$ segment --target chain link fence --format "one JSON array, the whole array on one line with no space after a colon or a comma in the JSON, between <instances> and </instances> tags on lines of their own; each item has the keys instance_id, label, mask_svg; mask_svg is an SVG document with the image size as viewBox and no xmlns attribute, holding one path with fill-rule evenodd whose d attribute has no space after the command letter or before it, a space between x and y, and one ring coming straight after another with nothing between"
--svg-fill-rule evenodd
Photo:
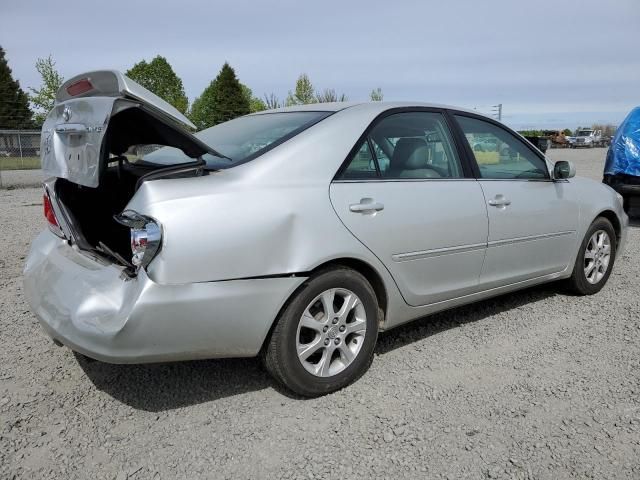
<instances>
[{"instance_id":1,"label":"chain link fence","mask_svg":"<svg viewBox=\"0 0 640 480\"><path fill-rule=\"evenodd\" d=\"M12 130L0 129L0 170L17 170L40 169L40 140L41 132L38 130Z\"/></svg>"},{"instance_id":2,"label":"chain link fence","mask_svg":"<svg viewBox=\"0 0 640 480\"><path fill-rule=\"evenodd\" d=\"M5 189L37 186L41 184L42 178L40 154L40 144L41 130L18 130L0 129L0 189ZM135 161L163 146L159 145L138 145L131 148L125 154L130 161Z\"/></svg>"},{"instance_id":3,"label":"chain link fence","mask_svg":"<svg viewBox=\"0 0 640 480\"><path fill-rule=\"evenodd\" d=\"M39 186L42 180L40 154L40 140L41 132L37 130L14 130L0 129L0 189L22 188Z\"/></svg>"}]
</instances>

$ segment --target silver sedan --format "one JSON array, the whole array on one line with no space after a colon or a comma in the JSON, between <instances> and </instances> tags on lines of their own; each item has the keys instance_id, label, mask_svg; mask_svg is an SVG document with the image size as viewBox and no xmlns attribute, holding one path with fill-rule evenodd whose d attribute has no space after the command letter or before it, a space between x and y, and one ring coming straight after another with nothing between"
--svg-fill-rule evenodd
<instances>
[{"instance_id":1,"label":"silver sedan","mask_svg":"<svg viewBox=\"0 0 640 480\"><path fill-rule=\"evenodd\" d=\"M205 358L261 356L273 377L298 394L315 397L342 388L362 375L371 363L378 333L429 314L545 282L562 280L571 291L584 295L597 293L606 282L625 241L628 221L619 196L607 186L578 177L569 162L551 163L525 139L493 119L454 107L415 103L316 104L263 112L235 119L193 135L190 122L174 108L116 71L97 71L78 76L64 83L42 130L43 169L50 178L44 183L44 213L49 227L34 240L24 271L26 297L45 330L56 342L95 359L116 363L154 362ZM473 149L476 144L495 144L495 149Z\"/></svg>"}]
</instances>

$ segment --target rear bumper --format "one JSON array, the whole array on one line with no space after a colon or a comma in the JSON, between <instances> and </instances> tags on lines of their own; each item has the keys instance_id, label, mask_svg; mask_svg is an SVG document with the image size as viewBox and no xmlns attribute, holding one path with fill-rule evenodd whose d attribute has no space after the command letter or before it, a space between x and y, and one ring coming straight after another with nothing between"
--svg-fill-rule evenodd
<instances>
[{"instance_id":1,"label":"rear bumper","mask_svg":"<svg viewBox=\"0 0 640 480\"><path fill-rule=\"evenodd\" d=\"M240 280L172 285L160 285L149 279L143 269L134 279L123 278L119 266L102 265L80 253L48 231L44 231L34 241L24 269L24 289L27 300L48 335L74 350L93 358L110 363L139 363L207 358L253 356L258 353L272 323L284 302L305 279L298 277Z\"/></svg>"}]
</instances>

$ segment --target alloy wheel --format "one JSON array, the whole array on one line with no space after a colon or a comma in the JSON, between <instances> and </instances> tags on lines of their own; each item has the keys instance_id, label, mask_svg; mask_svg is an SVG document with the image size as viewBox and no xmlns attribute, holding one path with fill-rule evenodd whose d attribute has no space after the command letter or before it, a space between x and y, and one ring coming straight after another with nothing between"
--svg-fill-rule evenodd
<instances>
[{"instance_id":1,"label":"alloy wheel","mask_svg":"<svg viewBox=\"0 0 640 480\"><path fill-rule=\"evenodd\" d=\"M356 294L346 289L336 288L326 290L319 295L307 306L299 320L296 337L296 349L299 360L305 369L311 374L321 377L331 377L343 371L354 361L363 346L366 333L366 312L363 304Z\"/></svg>"},{"instance_id":2,"label":"alloy wheel","mask_svg":"<svg viewBox=\"0 0 640 480\"><path fill-rule=\"evenodd\" d=\"M584 273L588 282L592 284L598 284L606 274L610 261L611 255L611 241L607 232L603 230L597 230L590 238L587 244L584 254Z\"/></svg>"}]
</instances>

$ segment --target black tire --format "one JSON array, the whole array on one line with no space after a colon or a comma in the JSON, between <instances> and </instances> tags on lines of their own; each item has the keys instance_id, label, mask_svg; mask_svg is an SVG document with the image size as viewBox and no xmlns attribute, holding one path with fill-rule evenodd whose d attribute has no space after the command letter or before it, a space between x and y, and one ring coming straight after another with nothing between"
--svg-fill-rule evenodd
<instances>
[{"instance_id":1,"label":"black tire","mask_svg":"<svg viewBox=\"0 0 640 480\"><path fill-rule=\"evenodd\" d=\"M591 225L587 231L583 240L581 243L572 274L567 283L568 288L574 293L580 295L591 295L600 291L606 283L612 271L616 255L616 236L615 231L610 221L603 217L598 217ZM593 234L599 230L604 230L609 237L611 246L610 257L606 272L600 280L596 283L590 283L588 280L584 270L585 266L585 255L588 243Z\"/></svg>"},{"instance_id":2,"label":"black tire","mask_svg":"<svg viewBox=\"0 0 640 480\"><path fill-rule=\"evenodd\" d=\"M372 361L378 332L378 327L381 314L375 292L364 276L354 270L344 267L336 267L321 271L309 278L288 302L276 320L275 325L263 349L262 358L266 368L273 377L287 388L300 395L307 397L321 396L338 390L352 383L365 373ZM366 314L366 332L360 348L352 362L341 371L332 376L325 377L317 376L306 370L298 356L296 349L299 322L304 312L314 299L326 291L334 288L350 290L359 298Z\"/></svg>"}]
</instances>

